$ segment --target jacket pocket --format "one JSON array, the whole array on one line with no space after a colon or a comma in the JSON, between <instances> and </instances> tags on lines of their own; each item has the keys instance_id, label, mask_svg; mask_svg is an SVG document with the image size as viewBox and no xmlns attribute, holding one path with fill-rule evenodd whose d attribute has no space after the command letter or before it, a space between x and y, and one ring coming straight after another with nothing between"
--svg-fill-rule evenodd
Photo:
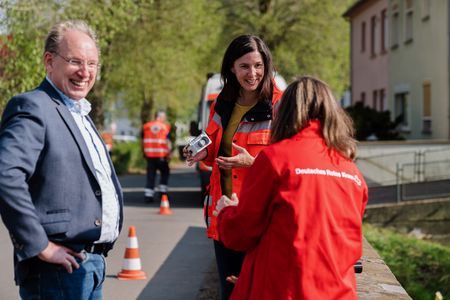
<instances>
[{"instance_id":1,"label":"jacket pocket","mask_svg":"<svg viewBox=\"0 0 450 300\"><path fill-rule=\"evenodd\" d=\"M56 209L47 211L41 223L48 236L49 235L62 234L67 232L69 228L69 224L71 220L71 215L69 209Z\"/></svg>"}]
</instances>

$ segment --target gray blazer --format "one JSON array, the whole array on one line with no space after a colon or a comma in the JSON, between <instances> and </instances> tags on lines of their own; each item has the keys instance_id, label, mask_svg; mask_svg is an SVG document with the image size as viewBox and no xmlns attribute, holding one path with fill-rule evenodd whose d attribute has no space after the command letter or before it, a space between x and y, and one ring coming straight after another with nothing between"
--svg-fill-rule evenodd
<instances>
[{"instance_id":1,"label":"gray blazer","mask_svg":"<svg viewBox=\"0 0 450 300\"><path fill-rule=\"evenodd\" d=\"M17 285L26 277L31 262L46 246L49 240L66 246L78 252L99 239L101 230L102 210L101 190L90 155L80 132L71 114L56 91L45 79L37 89L15 96L8 102L2 117L0 131L0 211L2 219L8 230L14 247L15 275ZM113 181L119 198L120 208L120 230L122 226L123 216L123 199L121 187L110 160ZM111 243L107 248L113 248Z\"/></svg>"}]
</instances>

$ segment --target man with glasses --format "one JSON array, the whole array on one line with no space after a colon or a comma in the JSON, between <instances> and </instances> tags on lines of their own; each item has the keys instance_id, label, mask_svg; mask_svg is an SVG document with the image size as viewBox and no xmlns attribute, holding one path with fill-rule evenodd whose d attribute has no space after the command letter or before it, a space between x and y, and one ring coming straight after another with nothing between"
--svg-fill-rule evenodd
<instances>
[{"instance_id":1,"label":"man with glasses","mask_svg":"<svg viewBox=\"0 0 450 300\"><path fill-rule=\"evenodd\" d=\"M10 234L14 249L15 278L22 299L101 299L103 282L105 277L105 264L104 257L112 247L122 227L123 211L122 191L106 148L89 115L91 105L85 98L94 85L99 67L99 49L95 34L83 21L67 21L54 25L46 39L43 59L46 72L46 77L37 89L13 97L8 103L3 114L0 130L0 210L1 216Z\"/></svg>"}]
</instances>

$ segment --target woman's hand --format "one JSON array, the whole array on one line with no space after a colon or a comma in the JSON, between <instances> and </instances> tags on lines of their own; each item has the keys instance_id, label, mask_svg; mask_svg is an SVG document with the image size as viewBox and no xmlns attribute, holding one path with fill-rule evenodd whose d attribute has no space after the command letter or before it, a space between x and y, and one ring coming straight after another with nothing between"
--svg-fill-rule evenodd
<instances>
[{"instance_id":1,"label":"woman's hand","mask_svg":"<svg viewBox=\"0 0 450 300\"><path fill-rule=\"evenodd\" d=\"M213 213L214 216L218 216L220 212L224 207L231 206L237 206L239 202L239 200L235 192L231 195L231 199L226 196L227 195L222 195L220 199L218 201L216 205L215 209Z\"/></svg>"},{"instance_id":2,"label":"woman's hand","mask_svg":"<svg viewBox=\"0 0 450 300\"><path fill-rule=\"evenodd\" d=\"M227 281L231 283L236 284L238 279L239 278L233 275L226 277L226 281Z\"/></svg>"},{"instance_id":3,"label":"woman's hand","mask_svg":"<svg viewBox=\"0 0 450 300\"><path fill-rule=\"evenodd\" d=\"M183 156L186 157L186 160L189 166L191 166L195 163L200 161L206 158L207 156L207 150L206 148L197 153L195 156L194 155L193 157L191 152L187 150L187 146L186 145L183 149Z\"/></svg>"},{"instance_id":4,"label":"woman's hand","mask_svg":"<svg viewBox=\"0 0 450 300\"><path fill-rule=\"evenodd\" d=\"M253 163L255 159L254 157L250 155L246 149L237 145L238 144L232 143L232 147L237 150L238 154L234 156L230 157L226 157L220 156L216 158L216 163L218 164L219 168L225 169L240 168L246 168L250 167Z\"/></svg>"}]
</instances>

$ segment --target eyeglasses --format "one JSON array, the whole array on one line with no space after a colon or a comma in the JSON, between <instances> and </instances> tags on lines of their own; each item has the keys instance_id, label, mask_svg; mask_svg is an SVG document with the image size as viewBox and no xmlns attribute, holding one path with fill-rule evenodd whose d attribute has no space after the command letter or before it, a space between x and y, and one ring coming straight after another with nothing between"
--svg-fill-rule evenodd
<instances>
[{"instance_id":1,"label":"eyeglasses","mask_svg":"<svg viewBox=\"0 0 450 300\"><path fill-rule=\"evenodd\" d=\"M80 69L84 66L87 65L87 69L90 71L93 71L99 69L101 66L101 64L95 61L85 61L78 59L65 57L60 54L56 52L53 54L55 54L63 59L70 65L79 69Z\"/></svg>"}]
</instances>

